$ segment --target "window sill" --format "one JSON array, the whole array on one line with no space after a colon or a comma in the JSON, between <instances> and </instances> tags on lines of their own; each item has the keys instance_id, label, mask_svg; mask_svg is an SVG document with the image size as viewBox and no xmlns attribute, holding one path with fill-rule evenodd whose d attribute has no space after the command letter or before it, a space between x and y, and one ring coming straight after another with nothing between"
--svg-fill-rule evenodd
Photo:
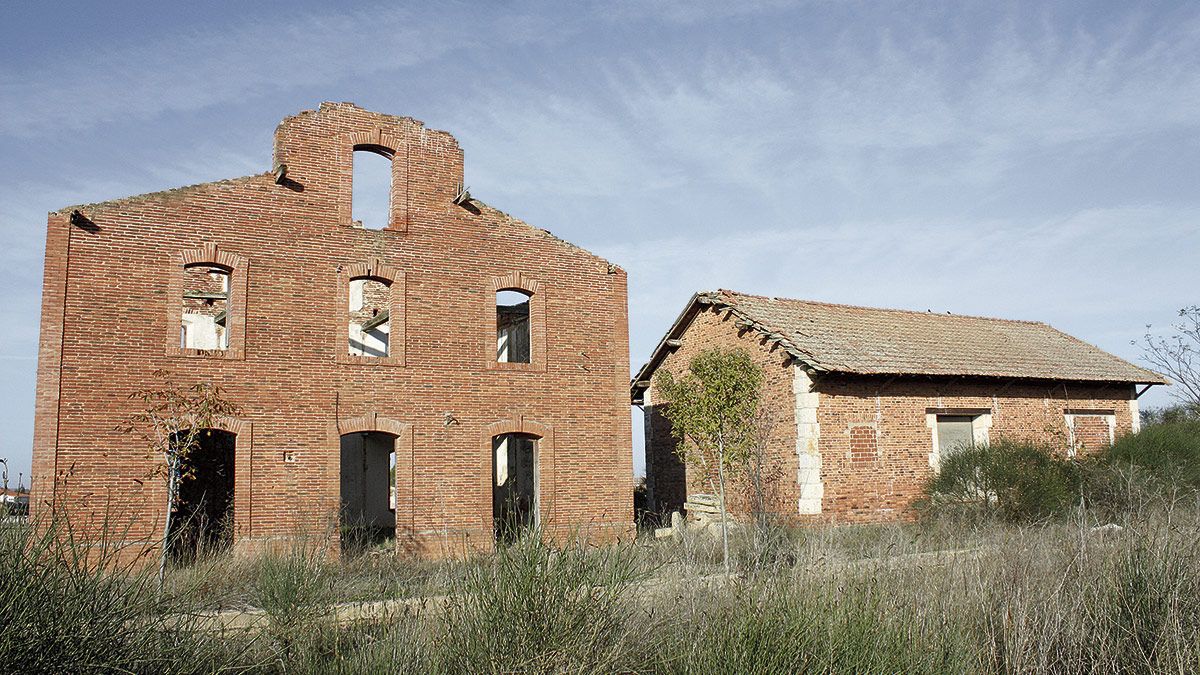
<instances>
[{"instance_id":1,"label":"window sill","mask_svg":"<svg viewBox=\"0 0 1200 675\"><path fill-rule=\"evenodd\" d=\"M545 372L545 367L544 363L536 362L531 363L509 362L500 362L492 360L488 362L487 369L494 371L533 372Z\"/></svg>"},{"instance_id":2,"label":"window sill","mask_svg":"<svg viewBox=\"0 0 1200 675\"><path fill-rule=\"evenodd\" d=\"M167 349L167 355L172 357L195 358L217 360L244 360L244 350L232 348L220 349L202 349L178 347L171 347Z\"/></svg>"},{"instance_id":3,"label":"window sill","mask_svg":"<svg viewBox=\"0 0 1200 675\"><path fill-rule=\"evenodd\" d=\"M405 366L404 356L398 355L383 357L366 356L345 354L338 354L337 363L366 366L382 366L401 367Z\"/></svg>"}]
</instances>

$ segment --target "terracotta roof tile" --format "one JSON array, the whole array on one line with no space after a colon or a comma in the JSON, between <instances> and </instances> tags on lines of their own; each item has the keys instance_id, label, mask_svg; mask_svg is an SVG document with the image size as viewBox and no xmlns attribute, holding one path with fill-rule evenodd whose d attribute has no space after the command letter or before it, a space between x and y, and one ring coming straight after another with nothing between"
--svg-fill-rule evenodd
<instances>
[{"instance_id":1,"label":"terracotta roof tile","mask_svg":"<svg viewBox=\"0 0 1200 675\"><path fill-rule=\"evenodd\" d=\"M903 375L993 377L1123 383L1169 384L1163 376L1128 362L1043 323L971 316L864 307L749 295L728 290L697 293L630 384L635 402L667 351L668 339L680 337L698 311L709 305L736 314L739 326L747 326L778 343L788 353L811 370L862 375Z\"/></svg>"},{"instance_id":2,"label":"terracotta roof tile","mask_svg":"<svg viewBox=\"0 0 1200 675\"><path fill-rule=\"evenodd\" d=\"M1043 323L915 311L872 308L751 295L725 290L698 295L720 306L727 306L764 329L784 335L786 346L798 351L808 365L818 370L856 374L985 376L1115 382L1166 383L1161 375L1134 365Z\"/></svg>"}]
</instances>

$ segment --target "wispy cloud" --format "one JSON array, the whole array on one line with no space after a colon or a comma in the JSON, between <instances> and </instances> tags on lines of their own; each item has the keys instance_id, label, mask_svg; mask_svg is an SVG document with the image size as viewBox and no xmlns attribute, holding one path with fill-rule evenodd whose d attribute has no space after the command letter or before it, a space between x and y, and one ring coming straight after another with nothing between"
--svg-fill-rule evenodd
<instances>
[{"instance_id":1,"label":"wispy cloud","mask_svg":"<svg viewBox=\"0 0 1200 675\"><path fill-rule=\"evenodd\" d=\"M363 9L279 16L266 20L232 25L229 30L199 34L179 32L139 44L111 46L79 59L77 54L62 54L28 71L0 73L0 135L28 135L59 127L84 127L121 118L145 118L171 111L192 111L225 102L264 97L301 86L330 84L351 76L367 75L430 62L456 50L480 47L479 38L469 28L487 11L462 3L451 3L428 9L391 5L374 6ZM530 38L530 34L516 31L491 36L511 45Z\"/></svg>"},{"instance_id":2,"label":"wispy cloud","mask_svg":"<svg viewBox=\"0 0 1200 675\"><path fill-rule=\"evenodd\" d=\"M48 48L17 68L0 64L0 281L9 300L0 304L0 358L31 392L45 210L269 169L271 116L334 98L354 99L381 111L416 115L457 135L466 152L468 180L477 196L622 264L630 273L632 359L638 364L692 291L716 287L842 302L1042 319L1132 358L1127 342L1144 324L1170 321L1177 306L1194 303L1200 214L1200 12L1190 6L921 5L843 2L643 2L552 4L521 0L511 3L450 3L427 8L381 4L303 9L253 22L229 15L226 30L191 31L179 26L85 55ZM149 127L186 151L164 152L162 137L146 141ZM26 448L29 440L0 437L0 449Z\"/></svg>"}]
</instances>

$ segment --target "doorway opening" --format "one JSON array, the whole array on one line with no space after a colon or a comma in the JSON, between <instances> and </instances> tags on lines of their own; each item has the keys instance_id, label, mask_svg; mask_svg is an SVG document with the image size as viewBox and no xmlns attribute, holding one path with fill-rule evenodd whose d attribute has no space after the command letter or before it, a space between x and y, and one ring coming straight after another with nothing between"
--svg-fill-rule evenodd
<instances>
[{"instance_id":1,"label":"doorway opening","mask_svg":"<svg viewBox=\"0 0 1200 675\"><path fill-rule=\"evenodd\" d=\"M343 552L360 552L380 545L395 538L395 436L387 433L371 431L341 435L341 479L340 483L341 511L340 541Z\"/></svg>"},{"instance_id":2,"label":"doorway opening","mask_svg":"<svg viewBox=\"0 0 1200 675\"><path fill-rule=\"evenodd\" d=\"M495 537L498 542L511 542L538 525L537 437L526 434L509 433L493 437L493 516Z\"/></svg>"},{"instance_id":3,"label":"doorway opening","mask_svg":"<svg viewBox=\"0 0 1200 675\"><path fill-rule=\"evenodd\" d=\"M200 434L196 446L181 459L177 500L168 539L169 556L175 562L184 564L192 562L204 556L229 550L233 542L236 434L216 429L205 429Z\"/></svg>"}]
</instances>

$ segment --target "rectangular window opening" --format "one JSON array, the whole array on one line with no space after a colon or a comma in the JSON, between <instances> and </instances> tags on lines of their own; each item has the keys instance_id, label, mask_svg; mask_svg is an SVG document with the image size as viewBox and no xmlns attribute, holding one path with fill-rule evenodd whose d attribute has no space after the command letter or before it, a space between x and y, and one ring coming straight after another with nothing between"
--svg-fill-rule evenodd
<instances>
[{"instance_id":1,"label":"rectangular window opening","mask_svg":"<svg viewBox=\"0 0 1200 675\"><path fill-rule=\"evenodd\" d=\"M530 363L531 359L530 307L531 295L515 290L503 290L496 293L496 319L497 363Z\"/></svg>"},{"instance_id":2,"label":"rectangular window opening","mask_svg":"<svg viewBox=\"0 0 1200 675\"><path fill-rule=\"evenodd\" d=\"M388 356L390 347L390 285L375 279L362 278L350 280L349 288L348 353L353 356L382 357Z\"/></svg>"},{"instance_id":3,"label":"rectangular window opening","mask_svg":"<svg viewBox=\"0 0 1200 675\"><path fill-rule=\"evenodd\" d=\"M938 449L940 457L944 458L962 450L975 445L975 424L976 416L966 415L937 415L936 423L937 427Z\"/></svg>"},{"instance_id":4,"label":"rectangular window opening","mask_svg":"<svg viewBox=\"0 0 1200 675\"><path fill-rule=\"evenodd\" d=\"M522 533L538 525L537 462L537 438L521 434L504 434L493 438L493 516L495 527L495 535L498 541L511 541L520 537Z\"/></svg>"},{"instance_id":5,"label":"rectangular window opening","mask_svg":"<svg viewBox=\"0 0 1200 675\"><path fill-rule=\"evenodd\" d=\"M354 226L369 229L384 229L390 225L392 185L392 157L390 151L376 146L361 146L355 148L352 159L353 163L352 180L352 220Z\"/></svg>"},{"instance_id":6,"label":"rectangular window opening","mask_svg":"<svg viewBox=\"0 0 1200 675\"><path fill-rule=\"evenodd\" d=\"M356 432L341 436L340 488L341 508L341 542L344 552L359 552L384 545L394 538L396 521L395 508L395 436L380 432Z\"/></svg>"},{"instance_id":7,"label":"rectangular window opening","mask_svg":"<svg viewBox=\"0 0 1200 675\"><path fill-rule=\"evenodd\" d=\"M184 268L184 285L180 333L180 348L204 350L228 350L229 335L228 325L231 272L221 268L207 265L195 265Z\"/></svg>"}]
</instances>

